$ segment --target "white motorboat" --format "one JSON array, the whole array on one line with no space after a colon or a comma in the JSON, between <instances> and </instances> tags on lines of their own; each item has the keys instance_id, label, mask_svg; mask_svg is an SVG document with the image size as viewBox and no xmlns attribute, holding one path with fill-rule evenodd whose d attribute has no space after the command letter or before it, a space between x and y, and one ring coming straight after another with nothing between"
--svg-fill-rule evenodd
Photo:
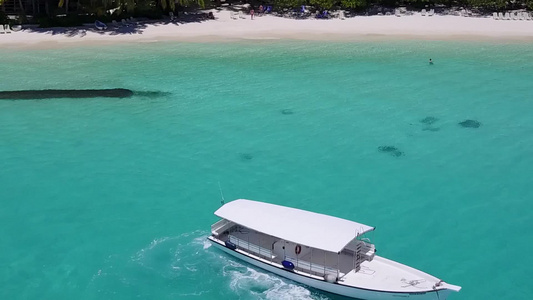
<instances>
[{"instance_id":1,"label":"white motorboat","mask_svg":"<svg viewBox=\"0 0 533 300\"><path fill-rule=\"evenodd\" d=\"M207 238L215 247L246 262L278 275L309 286L332 293L354 298L372 300L383 300L405 298L421 300L445 300L453 291L458 292L462 287L446 283L436 277L410 267L376 255L375 246L364 235L376 228L340 218L298 209L243 199L238 199L225 204L214 213L222 219L211 226L211 235Z\"/></svg>"}]
</instances>

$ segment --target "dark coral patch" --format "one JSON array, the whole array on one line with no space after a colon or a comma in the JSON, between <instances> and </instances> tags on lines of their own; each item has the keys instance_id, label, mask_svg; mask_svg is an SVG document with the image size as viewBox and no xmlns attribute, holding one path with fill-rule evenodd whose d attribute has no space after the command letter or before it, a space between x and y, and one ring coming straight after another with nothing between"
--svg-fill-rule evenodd
<instances>
[{"instance_id":1,"label":"dark coral patch","mask_svg":"<svg viewBox=\"0 0 533 300\"><path fill-rule=\"evenodd\" d=\"M379 148L378 146L378 150L382 152L389 152L398 151L398 149L396 147L392 146L380 146Z\"/></svg>"},{"instance_id":2,"label":"dark coral patch","mask_svg":"<svg viewBox=\"0 0 533 300\"><path fill-rule=\"evenodd\" d=\"M9 100L33 100L50 99L71 98L75 99L98 98L129 98L133 96L138 96L152 98L164 97L171 95L171 93L159 91L133 91L128 89L118 88L112 89L82 89L78 90L58 89L32 90L4 91L0 91L0 100L6 99Z\"/></svg>"},{"instance_id":3,"label":"dark coral patch","mask_svg":"<svg viewBox=\"0 0 533 300\"><path fill-rule=\"evenodd\" d=\"M397 148L393 146L381 146L377 148L379 149L378 150L383 153L387 153L393 156L398 157L402 156L405 154Z\"/></svg>"},{"instance_id":4,"label":"dark coral patch","mask_svg":"<svg viewBox=\"0 0 533 300\"><path fill-rule=\"evenodd\" d=\"M294 111L290 109L285 109L281 110L281 113L284 115L290 115L294 114Z\"/></svg>"},{"instance_id":5,"label":"dark coral patch","mask_svg":"<svg viewBox=\"0 0 533 300\"><path fill-rule=\"evenodd\" d=\"M440 119L433 117L429 116L421 120L420 121L420 122L427 125L431 125L438 121Z\"/></svg>"},{"instance_id":6,"label":"dark coral patch","mask_svg":"<svg viewBox=\"0 0 533 300\"><path fill-rule=\"evenodd\" d=\"M241 160L248 161L253 159L253 155L249 153L241 153L239 156Z\"/></svg>"},{"instance_id":7,"label":"dark coral patch","mask_svg":"<svg viewBox=\"0 0 533 300\"><path fill-rule=\"evenodd\" d=\"M459 123L458 124L464 128L479 128L481 125L480 121L472 120L469 119Z\"/></svg>"},{"instance_id":8,"label":"dark coral patch","mask_svg":"<svg viewBox=\"0 0 533 300\"><path fill-rule=\"evenodd\" d=\"M436 127L429 127L429 126L422 129L424 131L428 131L435 132L440 130L440 128Z\"/></svg>"},{"instance_id":9,"label":"dark coral patch","mask_svg":"<svg viewBox=\"0 0 533 300\"><path fill-rule=\"evenodd\" d=\"M19 100L35 100L42 99L65 98L94 98L98 97L113 98L127 98L131 97L135 94L132 90L120 88L113 89L96 89L74 90L57 90L53 89L41 90L30 90L8 91L0 91L0 99Z\"/></svg>"},{"instance_id":10,"label":"dark coral patch","mask_svg":"<svg viewBox=\"0 0 533 300\"><path fill-rule=\"evenodd\" d=\"M151 98L156 98L169 96L172 94L168 92L156 91L134 91L134 95L137 96Z\"/></svg>"}]
</instances>

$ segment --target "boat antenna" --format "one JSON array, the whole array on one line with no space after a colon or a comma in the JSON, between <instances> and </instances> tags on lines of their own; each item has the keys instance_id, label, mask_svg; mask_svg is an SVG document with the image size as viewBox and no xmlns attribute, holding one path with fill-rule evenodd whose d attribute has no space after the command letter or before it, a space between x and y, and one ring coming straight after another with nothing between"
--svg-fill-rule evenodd
<instances>
[{"instance_id":1,"label":"boat antenna","mask_svg":"<svg viewBox=\"0 0 533 300\"><path fill-rule=\"evenodd\" d=\"M219 190L221 195L221 205L224 205L225 203L225 201L223 193L221 188L220 181L218 181Z\"/></svg>"}]
</instances>

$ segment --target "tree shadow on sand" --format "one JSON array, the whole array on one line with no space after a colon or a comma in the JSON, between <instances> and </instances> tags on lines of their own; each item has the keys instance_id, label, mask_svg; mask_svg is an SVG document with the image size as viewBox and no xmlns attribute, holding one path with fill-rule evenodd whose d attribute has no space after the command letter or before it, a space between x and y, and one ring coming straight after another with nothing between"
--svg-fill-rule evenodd
<instances>
[{"instance_id":1,"label":"tree shadow on sand","mask_svg":"<svg viewBox=\"0 0 533 300\"><path fill-rule=\"evenodd\" d=\"M183 14L179 17L172 20L168 18L157 20L151 20L144 18L122 22L119 20L115 22L106 23L107 28L102 30L97 29L94 24L87 24L83 26L73 27L60 27L40 28L38 27L24 28L23 31L27 32L48 34L53 35L63 35L69 37L82 37L86 36L88 32L92 32L102 35L125 35L142 34L147 29L149 25L155 26L174 25L177 27L182 24L193 23L201 23L213 21L207 13L201 12Z\"/></svg>"}]
</instances>

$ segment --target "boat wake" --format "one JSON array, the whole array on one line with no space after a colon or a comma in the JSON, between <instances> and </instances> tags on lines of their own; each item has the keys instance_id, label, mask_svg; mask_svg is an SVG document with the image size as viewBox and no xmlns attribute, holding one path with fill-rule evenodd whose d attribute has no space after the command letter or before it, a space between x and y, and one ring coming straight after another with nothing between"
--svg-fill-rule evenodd
<instances>
[{"instance_id":1,"label":"boat wake","mask_svg":"<svg viewBox=\"0 0 533 300\"><path fill-rule=\"evenodd\" d=\"M115 295L117 288L123 294L131 298L139 297L148 299L165 298L162 296L170 294L180 296L205 298L206 294L213 294L212 286L215 279L220 276L212 271L217 266L220 271L223 266L214 253L207 250L210 245L206 240L208 233L204 231L195 231L177 236L156 238L147 245L130 256L112 255L107 258L103 266L98 269L92 279L89 290L98 295ZM212 264L218 264L214 268Z\"/></svg>"},{"instance_id":2,"label":"boat wake","mask_svg":"<svg viewBox=\"0 0 533 300\"><path fill-rule=\"evenodd\" d=\"M278 300L317 299L323 300L330 299L324 295L312 291L302 286L288 282L288 281L272 274L259 271L228 259L228 263L223 269L223 275L230 278L230 289L241 298L250 299L269 299Z\"/></svg>"},{"instance_id":3,"label":"boat wake","mask_svg":"<svg viewBox=\"0 0 533 300\"><path fill-rule=\"evenodd\" d=\"M215 261L215 257L209 259L210 253L204 251L212 245L206 240L207 232L196 231L189 233L185 233L179 236L173 237L164 237L155 239L146 247L139 251L131 257L132 261L147 269L154 270L165 277L173 278L200 271L208 261Z\"/></svg>"},{"instance_id":4,"label":"boat wake","mask_svg":"<svg viewBox=\"0 0 533 300\"><path fill-rule=\"evenodd\" d=\"M315 299L325 300L329 298L269 273L249 267L214 249L210 250L211 244L207 240L208 232L197 231L180 235L176 237L166 237L153 240L148 246L137 252L131 259L144 268L160 274L160 276L177 281L189 283L179 287L179 296L198 296L208 294L217 294L224 298L234 297L236 295L241 299L262 299L285 300ZM213 285L221 285L222 290L213 291Z\"/></svg>"},{"instance_id":5,"label":"boat wake","mask_svg":"<svg viewBox=\"0 0 533 300\"><path fill-rule=\"evenodd\" d=\"M170 294L180 297L206 299L216 299L231 298L236 296L240 299L277 299L285 300L298 299L333 300L323 294L261 270L255 269L245 263L237 262L232 258L212 247L206 239L209 233L205 231L194 231L177 236L157 238L129 257L117 255L110 256L94 276L89 289L100 295L113 295L118 285L126 295L139 296L146 298L156 298L164 294Z\"/></svg>"}]
</instances>

